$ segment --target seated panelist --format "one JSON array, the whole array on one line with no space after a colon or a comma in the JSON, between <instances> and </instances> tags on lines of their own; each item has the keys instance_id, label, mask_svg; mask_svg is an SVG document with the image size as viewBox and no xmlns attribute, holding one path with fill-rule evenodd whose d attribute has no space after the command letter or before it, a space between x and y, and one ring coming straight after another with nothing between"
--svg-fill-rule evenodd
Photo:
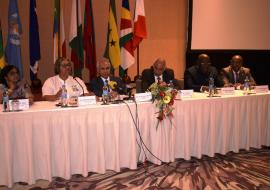
<instances>
[{"instance_id":1,"label":"seated panelist","mask_svg":"<svg viewBox=\"0 0 270 190\"><path fill-rule=\"evenodd\" d=\"M249 85L252 86L256 85L256 83L252 76L250 72L250 69L242 66L243 64L243 58L239 55L235 55L231 58L230 63L230 65L229 66L222 69L221 72L222 78L224 83L224 87L234 87L237 89L242 89L245 82L245 80L247 77L249 81Z\"/></svg>"},{"instance_id":2,"label":"seated panelist","mask_svg":"<svg viewBox=\"0 0 270 190\"><path fill-rule=\"evenodd\" d=\"M219 87L223 86L223 82L222 81L218 75L217 69L213 66L211 66L211 62L210 57L206 54L200 54L197 59L197 64L195 64L191 67L187 68L184 74L184 80L185 86L184 84L185 89L192 89L197 92L199 92L208 91L209 79L211 77L213 77L215 86Z\"/></svg>"},{"instance_id":3,"label":"seated panelist","mask_svg":"<svg viewBox=\"0 0 270 190\"><path fill-rule=\"evenodd\" d=\"M3 98L3 93L6 89L10 100L11 99L19 99L28 98L31 105L33 103L34 99L34 97L28 84L20 79L20 76L19 71L17 67L13 65L7 65L1 70L0 79L0 101L2 104Z\"/></svg>"},{"instance_id":4,"label":"seated panelist","mask_svg":"<svg viewBox=\"0 0 270 190\"><path fill-rule=\"evenodd\" d=\"M174 86L176 89L180 89L180 86L177 81L174 77L174 73L172 69L170 69L166 68L166 63L165 59L161 58L158 58L153 64L150 68L143 70L142 75L142 91L145 92L150 86L152 84L156 82L164 82L168 84L172 81Z\"/></svg>"},{"instance_id":5,"label":"seated panelist","mask_svg":"<svg viewBox=\"0 0 270 190\"><path fill-rule=\"evenodd\" d=\"M58 58L55 63L54 72L55 70L55 76L49 78L45 81L43 86L42 89L42 95L45 100L50 101L55 101L59 99L62 93L62 86L65 85L69 96L82 96L80 95L87 96L92 94L90 93L89 93L85 84L80 78L72 76L72 63L69 59L65 58Z\"/></svg>"},{"instance_id":6,"label":"seated panelist","mask_svg":"<svg viewBox=\"0 0 270 190\"><path fill-rule=\"evenodd\" d=\"M91 80L90 83L90 89L96 96L101 97L102 97L103 89L104 85L108 85L112 84L110 94L112 98L118 97L116 96L119 94L126 94L127 90L125 85L122 80L118 77L112 76L110 75L111 67L109 60L104 58L97 63L97 66L98 76Z\"/></svg>"}]
</instances>

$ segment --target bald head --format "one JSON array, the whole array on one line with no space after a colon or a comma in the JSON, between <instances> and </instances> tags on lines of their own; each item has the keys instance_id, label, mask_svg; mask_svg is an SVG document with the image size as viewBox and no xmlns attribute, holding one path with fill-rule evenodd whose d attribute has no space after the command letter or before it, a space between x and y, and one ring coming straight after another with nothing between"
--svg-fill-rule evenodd
<instances>
[{"instance_id":1,"label":"bald head","mask_svg":"<svg viewBox=\"0 0 270 190\"><path fill-rule=\"evenodd\" d=\"M201 54L198 56L197 63L199 65L199 69L202 74L207 75L208 75L210 71L210 67L211 63L210 58L207 54Z\"/></svg>"},{"instance_id":2,"label":"bald head","mask_svg":"<svg viewBox=\"0 0 270 190\"><path fill-rule=\"evenodd\" d=\"M158 76L162 75L162 74L166 68L166 62L164 58L158 58L154 63L153 65L154 73L157 77Z\"/></svg>"},{"instance_id":3,"label":"bald head","mask_svg":"<svg viewBox=\"0 0 270 190\"><path fill-rule=\"evenodd\" d=\"M242 66L243 62L243 58L239 55L234 55L231 60L230 63L233 70L233 71L238 72Z\"/></svg>"},{"instance_id":4,"label":"bald head","mask_svg":"<svg viewBox=\"0 0 270 190\"><path fill-rule=\"evenodd\" d=\"M200 54L197 59L197 63L199 64L203 63L207 63L210 64L211 63L210 58L207 54Z\"/></svg>"},{"instance_id":5,"label":"bald head","mask_svg":"<svg viewBox=\"0 0 270 190\"><path fill-rule=\"evenodd\" d=\"M98 63L97 65L99 74L100 74L100 76L106 79L109 77L110 73L110 64L109 60L104 58L105 59L101 59Z\"/></svg>"}]
</instances>

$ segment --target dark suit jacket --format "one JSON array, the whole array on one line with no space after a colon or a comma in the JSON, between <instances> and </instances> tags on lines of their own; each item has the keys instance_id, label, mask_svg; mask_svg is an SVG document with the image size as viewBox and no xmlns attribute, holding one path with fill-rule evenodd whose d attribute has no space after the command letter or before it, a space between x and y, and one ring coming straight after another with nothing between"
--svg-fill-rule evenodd
<instances>
[{"instance_id":1,"label":"dark suit jacket","mask_svg":"<svg viewBox=\"0 0 270 190\"><path fill-rule=\"evenodd\" d=\"M199 67L199 65L194 65L187 69L186 70L184 74L184 85L185 89L192 89L197 92L200 92L201 87L204 86L208 86L210 76L212 76L214 78L215 86L219 87L223 86L223 83L219 76L216 68L212 66L209 67L210 71L208 75L206 75L200 72Z\"/></svg>"},{"instance_id":2,"label":"dark suit jacket","mask_svg":"<svg viewBox=\"0 0 270 190\"><path fill-rule=\"evenodd\" d=\"M244 84L246 77L248 77L250 86L251 85L256 85L256 83L251 74L249 68L242 67L240 68L237 81L235 81L233 71L231 67L232 66L228 66L228 67L223 68L221 72L223 81L224 82L224 86L229 86L235 83L237 83Z\"/></svg>"},{"instance_id":3,"label":"dark suit jacket","mask_svg":"<svg viewBox=\"0 0 270 190\"><path fill-rule=\"evenodd\" d=\"M149 87L149 86L155 82L154 72L152 67L149 69L147 69L143 70L142 75L142 92L145 92ZM163 72L162 77L163 75L163 81L167 83L169 83L172 79L175 88L178 89L180 89L180 87L177 81L174 77L174 73L172 69L167 69Z\"/></svg>"},{"instance_id":4,"label":"dark suit jacket","mask_svg":"<svg viewBox=\"0 0 270 190\"><path fill-rule=\"evenodd\" d=\"M96 96L101 97L103 92L103 88L104 84L102 78L100 77L96 77L90 81L90 85L89 88ZM126 87L125 85L119 77L110 76L110 81L115 81L117 84L117 86L115 90L120 94L126 94Z\"/></svg>"}]
</instances>

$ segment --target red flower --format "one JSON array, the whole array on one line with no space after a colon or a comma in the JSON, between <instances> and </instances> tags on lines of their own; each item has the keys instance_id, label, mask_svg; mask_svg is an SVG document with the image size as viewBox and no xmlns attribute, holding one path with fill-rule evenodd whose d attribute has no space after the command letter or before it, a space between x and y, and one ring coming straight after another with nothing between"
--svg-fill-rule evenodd
<instances>
[{"instance_id":1,"label":"red flower","mask_svg":"<svg viewBox=\"0 0 270 190\"><path fill-rule=\"evenodd\" d=\"M169 101L168 105L171 106L174 104L174 98L172 98L170 102Z\"/></svg>"},{"instance_id":2,"label":"red flower","mask_svg":"<svg viewBox=\"0 0 270 190\"><path fill-rule=\"evenodd\" d=\"M166 94L162 91L160 91L159 95L162 97L166 96L164 95Z\"/></svg>"}]
</instances>

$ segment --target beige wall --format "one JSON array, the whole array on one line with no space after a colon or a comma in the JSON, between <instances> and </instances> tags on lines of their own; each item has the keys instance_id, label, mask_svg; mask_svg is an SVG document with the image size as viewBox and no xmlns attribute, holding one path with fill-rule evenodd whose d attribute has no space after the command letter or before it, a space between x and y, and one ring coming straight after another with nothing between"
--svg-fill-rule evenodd
<instances>
[{"instance_id":1,"label":"beige wall","mask_svg":"<svg viewBox=\"0 0 270 190\"><path fill-rule=\"evenodd\" d=\"M187 22L187 0L145 0L145 7L148 37L148 38L141 43L140 50L140 72L151 65L157 57L164 57L167 61L167 66L173 68L177 78L183 78L183 75L185 67L185 54ZM53 27L53 14L54 0L37 0L37 7L40 33L41 57L38 77L43 81L48 77L53 75L53 41L52 37ZM93 0L93 5L95 24L96 40L97 58L101 58L105 49L107 28L108 10L108 6L109 0ZM29 0L18 0L18 5L23 27L22 42L22 57L25 76L29 78L29 58L28 37L29 15ZM5 47L7 35L7 24L8 0L0 0L0 17L2 24L2 29ZM71 6L71 0L66 0L64 7L65 26L66 38L69 39L69 25ZM118 26L120 21L121 0L116 0L116 6L118 18ZM136 74L137 68L135 63L129 70L129 75L133 78ZM131 13L133 14L135 0L130 0ZM84 13L84 0L81 0L82 8ZM68 47L68 55L70 54Z\"/></svg>"}]
</instances>

